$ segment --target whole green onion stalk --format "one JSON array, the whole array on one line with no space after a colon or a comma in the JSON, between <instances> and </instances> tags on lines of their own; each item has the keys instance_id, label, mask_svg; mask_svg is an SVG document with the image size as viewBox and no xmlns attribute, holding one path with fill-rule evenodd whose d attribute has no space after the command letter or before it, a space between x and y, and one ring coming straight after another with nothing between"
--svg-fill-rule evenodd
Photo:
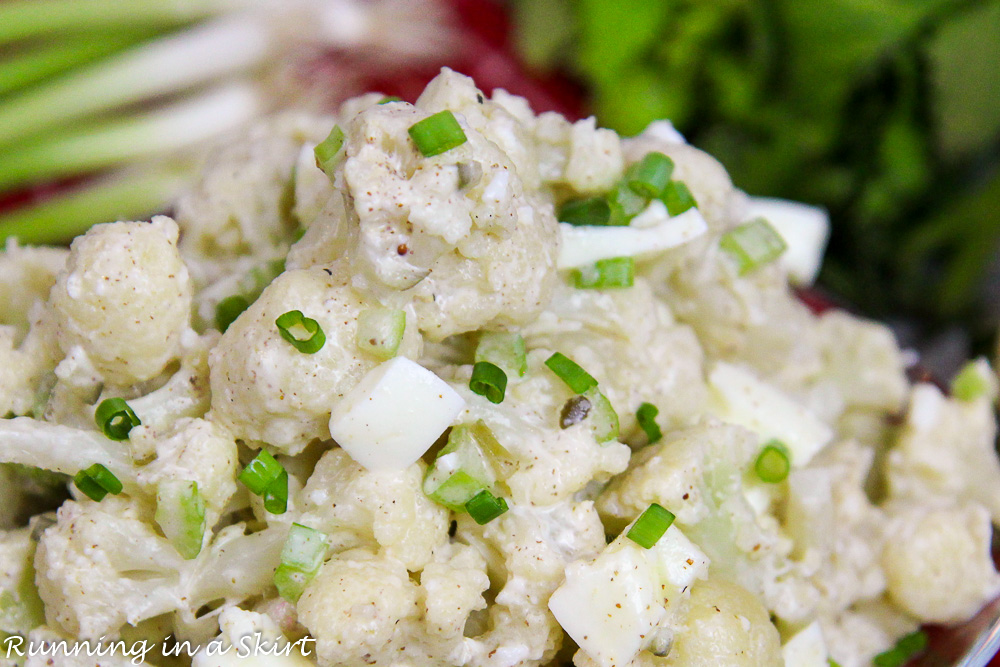
<instances>
[{"instance_id":1,"label":"whole green onion stalk","mask_svg":"<svg viewBox=\"0 0 1000 667\"><path fill-rule=\"evenodd\" d=\"M179 188L192 179L199 155L209 140L289 102L315 108L332 100L309 98L324 88L351 94L350 83L301 81L289 95L289 70L329 48L364 47L379 58L434 59L448 52L448 16L435 0L58 0L9 0L0 3L0 46L6 55L0 63L0 196L38 183L96 173L102 174L52 198L0 214L0 242L13 235L26 244L64 242L98 222L126 218L140 218L166 207Z\"/></svg>"}]
</instances>

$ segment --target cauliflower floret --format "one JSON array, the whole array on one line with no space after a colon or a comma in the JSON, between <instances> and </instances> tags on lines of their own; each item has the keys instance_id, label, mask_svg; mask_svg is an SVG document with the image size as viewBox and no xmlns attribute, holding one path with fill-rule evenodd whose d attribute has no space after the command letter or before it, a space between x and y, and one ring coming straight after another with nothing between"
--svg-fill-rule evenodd
<instances>
[{"instance_id":1,"label":"cauliflower floret","mask_svg":"<svg viewBox=\"0 0 1000 667\"><path fill-rule=\"evenodd\" d=\"M355 549L338 554L324 564L316 577L306 588L297 606L300 621L317 641L316 647L320 663L325 665L354 664L361 658L368 664L378 664L394 656L401 636L407 626L400 622L419 618L420 610L418 585L411 581L406 568L401 562L386 556L380 557L367 550Z\"/></svg>"},{"instance_id":2,"label":"cauliflower floret","mask_svg":"<svg viewBox=\"0 0 1000 667\"><path fill-rule=\"evenodd\" d=\"M970 503L962 506L929 509L925 504L889 505L890 520L882 560L890 598L903 609L923 622L947 624L960 622L970 617L1000 592L1000 575L995 570L991 556L991 525L988 511L980 505Z\"/></svg>"},{"instance_id":3,"label":"cauliflower floret","mask_svg":"<svg viewBox=\"0 0 1000 667\"><path fill-rule=\"evenodd\" d=\"M500 518L482 527L478 526L465 514L460 517L456 538L480 550L490 563L491 580L503 583L482 624L473 626L467 648L469 663L482 667L508 667L519 664L532 665L545 664L552 660L562 643L564 633L547 606L549 597L562 581L565 567L575 560L591 560L606 546L603 527L592 503L588 502L566 502L544 508L516 505Z\"/></svg>"},{"instance_id":4,"label":"cauliflower floret","mask_svg":"<svg viewBox=\"0 0 1000 667\"><path fill-rule=\"evenodd\" d=\"M293 253L295 268L332 254L329 250L303 247L327 244L347 247L356 273L388 297L401 290L416 310L418 327L433 340L491 325L511 325L530 321L544 305L556 279L555 262L557 227L550 199L525 186L510 157L459 114L468 141L453 149L429 158L420 155L406 131L428 115L419 107L402 104L376 105L360 113L346 126L346 158L341 169L348 208L341 212L336 195ZM432 107L452 93L476 100L479 93L446 72L430 87L438 91L425 102Z\"/></svg>"},{"instance_id":5,"label":"cauliflower floret","mask_svg":"<svg viewBox=\"0 0 1000 667\"><path fill-rule=\"evenodd\" d=\"M874 451L853 441L841 441L825 450L809 468L793 472L789 478L789 492L785 512L785 527L797 542L792 557L805 563L808 570L816 572L810 579L822 594L818 608L828 613L837 613L858 600L875 598L885 589L885 578L880 561L885 536L886 520L882 510L872 505L864 491L864 485L874 459Z\"/></svg>"},{"instance_id":6,"label":"cauliflower floret","mask_svg":"<svg viewBox=\"0 0 1000 667\"><path fill-rule=\"evenodd\" d=\"M199 284L210 282L230 269L231 261L247 255L260 259L271 259L281 255L287 248L298 224L291 212L293 204L293 170L303 145L308 142L316 145L326 137L334 123L333 118L292 114L283 114L261 122L250 128L241 140L226 143L213 153L211 162L204 170L198 183L180 197L176 205L177 219L183 233L181 248L185 257L196 261Z\"/></svg>"},{"instance_id":7,"label":"cauliflower floret","mask_svg":"<svg viewBox=\"0 0 1000 667\"><path fill-rule=\"evenodd\" d=\"M737 585L717 578L711 578L693 584L685 631L678 632L663 667L693 667L712 664L748 667L783 664L779 634L771 622L764 606L753 594Z\"/></svg>"},{"instance_id":8,"label":"cauliflower floret","mask_svg":"<svg viewBox=\"0 0 1000 667\"><path fill-rule=\"evenodd\" d=\"M109 497L100 503L67 501L59 510L57 523L44 532L39 542L35 559L36 581L49 625L84 639L95 639L105 636L114 636L125 622L132 624L184 606L179 592L179 571L184 560L166 539L158 535L133 504L124 499Z\"/></svg>"},{"instance_id":9,"label":"cauliflower floret","mask_svg":"<svg viewBox=\"0 0 1000 667\"><path fill-rule=\"evenodd\" d=\"M832 659L844 667L871 667L874 656L891 648L897 639L918 629L918 622L882 598L860 602L837 616L821 616L819 620Z\"/></svg>"},{"instance_id":10,"label":"cauliflower floret","mask_svg":"<svg viewBox=\"0 0 1000 667\"><path fill-rule=\"evenodd\" d=\"M638 279L631 289L623 291L579 290L564 285L559 288L546 311L521 331L529 348L545 348L562 352L582 366L601 383L599 387L617 409L622 434L632 441L639 430L634 413L644 401L660 408L658 420L663 428L687 425L701 410L708 394L703 377L701 348L691 328L676 323L668 307L654 296L646 280Z\"/></svg>"},{"instance_id":11,"label":"cauliflower floret","mask_svg":"<svg viewBox=\"0 0 1000 667\"><path fill-rule=\"evenodd\" d=\"M892 413L900 410L908 388L902 356L891 330L886 326L858 318L840 310L831 310L819 317L817 324L819 343L824 360L823 377L835 383L849 407L876 408Z\"/></svg>"},{"instance_id":12,"label":"cauliflower floret","mask_svg":"<svg viewBox=\"0 0 1000 667\"><path fill-rule=\"evenodd\" d=\"M434 551L447 542L448 510L427 499L422 490L424 467L419 462L402 471L369 471L357 463L342 449L333 449L323 455L309 479L303 492L303 516L299 521L326 533L339 549L362 546L381 549L386 556L400 562L411 571L418 571L431 560Z\"/></svg>"},{"instance_id":13,"label":"cauliflower floret","mask_svg":"<svg viewBox=\"0 0 1000 667\"><path fill-rule=\"evenodd\" d=\"M815 592L804 578L804 572L788 559L793 544L780 534L777 519L764 508L759 510L750 504L743 479L744 473L760 449L757 438L743 428L709 419L698 426L668 434L663 443L644 448L634 456L627 473L614 478L597 499L598 508L611 530L619 530L654 502L673 512L681 529L711 560L713 574L736 582L764 599L769 610L788 620L800 620L815 610Z\"/></svg>"},{"instance_id":14,"label":"cauliflower floret","mask_svg":"<svg viewBox=\"0 0 1000 667\"><path fill-rule=\"evenodd\" d=\"M49 291L66 262L69 252L62 248L46 247L23 247L18 245L16 238L8 238L5 248L0 254L0 324L14 327L19 340L29 328L32 306L37 302L44 302L48 297Z\"/></svg>"},{"instance_id":15,"label":"cauliflower floret","mask_svg":"<svg viewBox=\"0 0 1000 667\"><path fill-rule=\"evenodd\" d=\"M192 294L187 270L176 248L178 229L172 219L158 215L152 223L122 222L97 225L73 242L68 262L51 293L50 302L56 314L60 346L67 352L76 345L82 347L95 367L112 383L129 385L155 377L178 355L182 333L189 327Z\"/></svg>"},{"instance_id":16,"label":"cauliflower floret","mask_svg":"<svg viewBox=\"0 0 1000 667\"><path fill-rule=\"evenodd\" d=\"M201 419L184 418L175 423L169 431L155 434L147 432L135 433L141 426L134 430L131 439L150 438L155 442L155 460L137 470L137 479L140 484L147 486L149 493L155 497L157 484L167 481L195 481L206 505L206 524L213 527L231 497L236 491L235 475L238 455L235 439L224 428L212 422Z\"/></svg>"},{"instance_id":17,"label":"cauliflower floret","mask_svg":"<svg viewBox=\"0 0 1000 667\"><path fill-rule=\"evenodd\" d=\"M422 571L420 579L424 610L424 623L428 634L448 639L460 638L471 613L485 609L487 605L482 593L489 588L490 582L486 572L486 562L482 555L472 547L456 543L451 543L435 551L435 561L427 564Z\"/></svg>"},{"instance_id":18,"label":"cauliflower floret","mask_svg":"<svg viewBox=\"0 0 1000 667\"><path fill-rule=\"evenodd\" d=\"M923 503L930 496L961 499L981 504L989 510L995 522L1000 522L1000 463L995 452L996 426L993 408L988 398L982 397L969 402L945 398L933 384L920 384L913 389L906 421L893 448L888 452L887 479L890 497Z\"/></svg>"},{"instance_id":19,"label":"cauliflower floret","mask_svg":"<svg viewBox=\"0 0 1000 667\"><path fill-rule=\"evenodd\" d=\"M211 415L237 437L257 443L263 442L290 454L298 453L313 439L328 439L330 413L336 402L379 362L375 356L358 348L356 342L358 314L369 305L359 294L341 279L321 269L286 271L267 287L258 300L231 325L209 356L212 403ZM315 354L305 354L281 337L274 320L293 309L318 322L326 337L324 346ZM419 349L419 337L409 324L398 354L414 357Z\"/></svg>"}]
</instances>

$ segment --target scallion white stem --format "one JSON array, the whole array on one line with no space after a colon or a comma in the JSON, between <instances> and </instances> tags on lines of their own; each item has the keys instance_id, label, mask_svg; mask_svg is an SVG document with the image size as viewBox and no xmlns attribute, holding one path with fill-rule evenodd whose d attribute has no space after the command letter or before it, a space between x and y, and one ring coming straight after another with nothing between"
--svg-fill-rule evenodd
<instances>
[{"instance_id":1,"label":"scallion white stem","mask_svg":"<svg viewBox=\"0 0 1000 667\"><path fill-rule=\"evenodd\" d=\"M104 34L97 36L91 35L81 38L67 38L54 42L19 50L11 53L0 61L0 94L6 94L65 71L119 51L151 36L148 32L137 34Z\"/></svg>"},{"instance_id":2,"label":"scallion white stem","mask_svg":"<svg viewBox=\"0 0 1000 667\"><path fill-rule=\"evenodd\" d=\"M144 115L97 123L37 142L14 146L0 153L0 191L35 180L52 179L104 168L193 146L223 132L237 127L253 118L262 109L262 102L255 88L248 84L232 84L203 94L191 100L184 101Z\"/></svg>"},{"instance_id":3,"label":"scallion white stem","mask_svg":"<svg viewBox=\"0 0 1000 667\"><path fill-rule=\"evenodd\" d=\"M125 53L109 62L99 63L28 90L0 104L0 146L43 131L59 124L100 112L186 89L221 77L248 70L265 61L272 51L272 35L263 20L249 15L240 15L212 21L175 35L161 38Z\"/></svg>"},{"instance_id":4,"label":"scallion white stem","mask_svg":"<svg viewBox=\"0 0 1000 667\"><path fill-rule=\"evenodd\" d=\"M63 243L86 231L93 224L121 219L144 219L161 208L165 202L173 198L193 175L193 165L175 166L160 165L150 168L118 172L61 193L38 204L25 207L0 215L0 246L9 238L15 237L25 244L33 245Z\"/></svg>"}]
</instances>

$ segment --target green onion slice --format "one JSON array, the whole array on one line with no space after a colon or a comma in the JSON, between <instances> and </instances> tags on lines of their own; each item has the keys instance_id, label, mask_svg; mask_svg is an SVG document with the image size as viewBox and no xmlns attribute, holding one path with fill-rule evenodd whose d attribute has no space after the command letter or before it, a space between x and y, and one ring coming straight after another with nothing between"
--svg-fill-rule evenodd
<instances>
[{"instance_id":1,"label":"green onion slice","mask_svg":"<svg viewBox=\"0 0 1000 667\"><path fill-rule=\"evenodd\" d=\"M289 477L287 472L283 469L277 479L269 485L263 494L264 506L265 510L272 514L281 514L285 513L287 509L288 493L288 485Z\"/></svg>"},{"instance_id":2,"label":"green onion slice","mask_svg":"<svg viewBox=\"0 0 1000 667\"><path fill-rule=\"evenodd\" d=\"M583 397L590 402L590 409L585 421L593 433L597 442L602 443L617 439L619 432L619 418L611 403L595 386L584 393Z\"/></svg>"},{"instance_id":3,"label":"green onion slice","mask_svg":"<svg viewBox=\"0 0 1000 667\"><path fill-rule=\"evenodd\" d=\"M384 96L378 103L379 105L383 105L388 103L404 101L400 97L396 96Z\"/></svg>"},{"instance_id":4,"label":"green onion slice","mask_svg":"<svg viewBox=\"0 0 1000 667\"><path fill-rule=\"evenodd\" d=\"M481 361L474 364L473 371L469 386L474 393L486 397L491 403L498 404L504 400L507 381L507 377L504 371L496 365L487 361Z\"/></svg>"},{"instance_id":5,"label":"green onion slice","mask_svg":"<svg viewBox=\"0 0 1000 667\"><path fill-rule=\"evenodd\" d=\"M569 386L575 393L582 394L592 388L597 386L598 382L581 367L562 353L556 352L545 361L545 365Z\"/></svg>"},{"instance_id":6,"label":"green onion slice","mask_svg":"<svg viewBox=\"0 0 1000 667\"><path fill-rule=\"evenodd\" d=\"M584 267L573 271L574 284L577 288L587 289L626 288L634 286L635 260L631 257L619 257L608 259L600 260L590 267Z\"/></svg>"},{"instance_id":7,"label":"green onion slice","mask_svg":"<svg viewBox=\"0 0 1000 667\"><path fill-rule=\"evenodd\" d=\"M872 663L875 667L901 667L906 664L914 657L926 649L928 642L926 633L922 631L917 631L900 638L893 648L875 656Z\"/></svg>"},{"instance_id":8,"label":"green onion slice","mask_svg":"<svg viewBox=\"0 0 1000 667\"><path fill-rule=\"evenodd\" d=\"M739 275L744 275L778 258L787 248L785 241L765 218L758 218L726 232L720 239L720 247L731 255L736 261Z\"/></svg>"},{"instance_id":9,"label":"green onion slice","mask_svg":"<svg viewBox=\"0 0 1000 667\"><path fill-rule=\"evenodd\" d=\"M74 484L86 495L93 500L99 502L109 493L116 496L122 492L123 486L118 478L102 464L96 463L86 469L79 471L74 478Z\"/></svg>"},{"instance_id":10,"label":"green onion slice","mask_svg":"<svg viewBox=\"0 0 1000 667\"><path fill-rule=\"evenodd\" d=\"M975 361L969 361L954 378L951 384L951 395L961 401L970 402L984 396L989 396L992 392L992 384L986 373L990 372L988 365Z\"/></svg>"},{"instance_id":11,"label":"green onion slice","mask_svg":"<svg viewBox=\"0 0 1000 667\"><path fill-rule=\"evenodd\" d=\"M95 412L95 422L109 439L121 441L129 438L130 431L135 427L140 425L141 421L127 403L122 398L110 398L101 402Z\"/></svg>"},{"instance_id":12,"label":"green onion slice","mask_svg":"<svg viewBox=\"0 0 1000 667\"><path fill-rule=\"evenodd\" d=\"M489 491L484 489L477 494L465 504L465 508L478 525L485 525L508 511L508 505L504 499L496 497Z\"/></svg>"},{"instance_id":13,"label":"green onion slice","mask_svg":"<svg viewBox=\"0 0 1000 667\"><path fill-rule=\"evenodd\" d=\"M315 147L314 152L317 167L326 173L331 179L335 169L343 157L343 152L345 141L345 135L342 129L338 125L334 125L330 133L327 138Z\"/></svg>"},{"instance_id":14,"label":"green onion slice","mask_svg":"<svg viewBox=\"0 0 1000 667\"><path fill-rule=\"evenodd\" d=\"M626 537L645 549L651 549L672 524L676 516L668 510L657 504L653 503L643 512L628 531Z\"/></svg>"},{"instance_id":15,"label":"green onion slice","mask_svg":"<svg viewBox=\"0 0 1000 667\"><path fill-rule=\"evenodd\" d=\"M449 109L432 115L414 124L408 131L416 146L423 156L430 157L443 153L465 143L467 138L453 113Z\"/></svg>"},{"instance_id":16,"label":"green onion slice","mask_svg":"<svg viewBox=\"0 0 1000 667\"><path fill-rule=\"evenodd\" d=\"M281 336L298 350L303 353L312 354L318 351L324 346L326 339L325 334L317 321L313 319L305 317L301 311L294 310L285 313L277 318L275 322Z\"/></svg>"},{"instance_id":17,"label":"green onion slice","mask_svg":"<svg viewBox=\"0 0 1000 667\"><path fill-rule=\"evenodd\" d=\"M661 196L670 216L676 216L688 210L697 206L697 202L688 188L683 182L675 181L670 181L665 188Z\"/></svg>"},{"instance_id":18,"label":"green onion slice","mask_svg":"<svg viewBox=\"0 0 1000 667\"><path fill-rule=\"evenodd\" d=\"M765 483L778 483L784 481L787 477L791 469L789 449L779 440L770 440L765 445L756 460L754 467L756 474Z\"/></svg>"},{"instance_id":19,"label":"green onion slice","mask_svg":"<svg viewBox=\"0 0 1000 667\"><path fill-rule=\"evenodd\" d=\"M200 493L196 481L167 480L159 483L157 487L155 520L169 541L186 560L194 559L201 552L206 526L205 500Z\"/></svg>"},{"instance_id":20,"label":"green onion slice","mask_svg":"<svg viewBox=\"0 0 1000 667\"><path fill-rule=\"evenodd\" d=\"M423 484L424 493L434 501L455 511L463 511L466 503L481 490L493 488L497 481L505 479L516 471L517 464L509 452L496 439L484 422L479 421L473 424L464 424L454 427L449 434L448 441L426 473Z\"/></svg>"},{"instance_id":21,"label":"green onion slice","mask_svg":"<svg viewBox=\"0 0 1000 667\"><path fill-rule=\"evenodd\" d=\"M659 411L657 407L647 402L643 402L639 407L636 414L637 420L640 426L647 436L648 444L652 444L658 441L662 438L662 432L656 421Z\"/></svg>"},{"instance_id":22,"label":"green onion slice","mask_svg":"<svg viewBox=\"0 0 1000 667\"><path fill-rule=\"evenodd\" d=\"M527 370L526 349L525 342L522 336L516 333L498 332L483 332L480 336L475 353L475 362L489 362L501 368L508 376L515 375L522 378Z\"/></svg>"},{"instance_id":23,"label":"green onion slice","mask_svg":"<svg viewBox=\"0 0 1000 667\"><path fill-rule=\"evenodd\" d=\"M595 197L586 199L574 200L567 202L560 207L557 216L558 220L575 226L605 226L611 223L611 207L608 201L602 197Z\"/></svg>"},{"instance_id":24,"label":"green onion slice","mask_svg":"<svg viewBox=\"0 0 1000 667\"><path fill-rule=\"evenodd\" d=\"M219 302L216 308L215 320L218 330L224 333L228 328L250 305L250 303L247 298L241 295L233 295L226 298Z\"/></svg>"},{"instance_id":25,"label":"green onion slice","mask_svg":"<svg viewBox=\"0 0 1000 667\"><path fill-rule=\"evenodd\" d=\"M667 156L659 152L650 152L645 155L641 161L631 166L626 175L626 181L629 187L638 194L648 199L661 197L669 182L674 169L674 162Z\"/></svg>"},{"instance_id":26,"label":"green onion slice","mask_svg":"<svg viewBox=\"0 0 1000 667\"><path fill-rule=\"evenodd\" d=\"M282 465L266 450L261 450L258 454L244 469L238 476L238 480L246 486L254 495L262 495L280 476L284 469Z\"/></svg>"},{"instance_id":27,"label":"green onion slice","mask_svg":"<svg viewBox=\"0 0 1000 667\"><path fill-rule=\"evenodd\" d=\"M359 314L356 338L356 344L360 349L373 355L384 361L393 358L396 354L401 343L405 329L406 316L403 310L380 307L365 309Z\"/></svg>"},{"instance_id":28,"label":"green onion slice","mask_svg":"<svg viewBox=\"0 0 1000 667\"><path fill-rule=\"evenodd\" d=\"M614 226L628 226L632 219L647 207L649 200L638 194L625 183L618 183L607 195L607 201L610 212L610 217L607 224Z\"/></svg>"},{"instance_id":29,"label":"green onion slice","mask_svg":"<svg viewBox=\"0 0 1000 667\"><path fill-rule=\"evenodd\" d=\"M280 563L274 574L274 582L281 597L293 603L297 602L307 585L315 577L322 565L327 551L327 536L321 531L293 522L281 554Z\"/></svg>"}]
</instances>

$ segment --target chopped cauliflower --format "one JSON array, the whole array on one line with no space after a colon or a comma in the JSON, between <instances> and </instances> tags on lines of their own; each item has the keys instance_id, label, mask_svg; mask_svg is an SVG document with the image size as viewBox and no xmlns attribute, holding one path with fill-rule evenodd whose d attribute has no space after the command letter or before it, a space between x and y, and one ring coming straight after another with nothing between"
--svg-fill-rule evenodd
<instances>
[{"instance_id":1,"label":"chopped cauliflower","mask_svg":"<svg viewBox=\"0 0 1000 667\"><path fill-rule=\"evenodd\" d=\"M51 304L56 314L60 345L66 353L75 345L81 346L93 364L112 384L128 385L156 377L178 355L182 333L189 327L192 288L186 267L177 250L178 226L170 219L159 215L152 223L124 222L99 225L73 243L66 267L60 274L51 294Z\"/></svg>"},{"instance_id":2,"label":"chopped cauliflower","mask_svg":"<svg viewBox=\"0 0 1000 667\"><path fill-rule=\"evenodd\" d=\"M99 224L66 249L24 248L10 241L0 256L0 633L53 646L87 640L188 644L199 652L163 664L358 667L671 667L778 665L795 660L863 667L923 622L961 623L1000 593L1000 578L990 558L992 522L1000 522L1000 462L996 456L995 379L948 398L932 384L910 385L904 353L887 327L835 309L814 315L791 288L787 256L750 266L740 260L732 233L751 215L753 199L735 188L722 165L660 121L633 138L552 112L536 114L526 100L499 89L485 95L469 78L444 68L413 104L370 93L345 102L335 115L283 114L209 148L204 173L172 206L177 219ZM697 201L684 213L635 183L636 164L667 165ZM624 253L620 238L685 227L655 252ZM437 115L455 120L445 146L428 146L415 126ZM52 660L68 667L116 667L143 662L119 651L107 657ZM609 242L572 212L585 209L615 226ZM316 146L343 133L342 149L317 165ZM139 423L106 417L123 400ZM45 656L1 665L43 667Z\"/></svg>"},{"instance_id":3,"label":"chopped cauliflower","mask_svg":"<svg viewBox=\"0 0 1000 667\"><path fill-rule=\"evenodd\" d=\"M959 622L975 613L1000 592L1000 577L995 568L990 554L991 528L988 511L981 506L973 504L929 510L926 506L900 504L889 509L890 518L882 561L886 573L888 596L903 609L922 622L947 624Z\"/></svg>"}]
</instances>

